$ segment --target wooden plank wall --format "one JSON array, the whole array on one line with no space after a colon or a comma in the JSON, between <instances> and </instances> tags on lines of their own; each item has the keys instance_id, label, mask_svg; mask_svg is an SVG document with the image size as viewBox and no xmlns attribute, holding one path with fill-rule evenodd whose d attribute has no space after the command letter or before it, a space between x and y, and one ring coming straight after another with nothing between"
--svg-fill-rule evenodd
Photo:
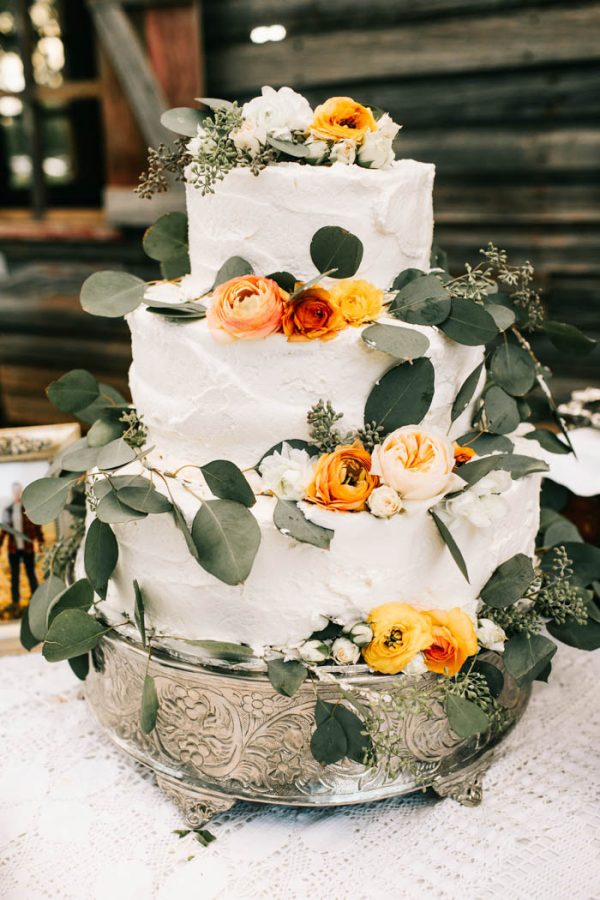
<instances>
[{"instance_id":1,"label":"wooden plank wall","mask_svg":"<svg viewBox=\"0 0 600 900\"><path fill-rule=\"evenodd\" d=\"M376 0L365 3L340 0L204 0L208 94L243 100L259 92L261 84L294 86L315 103L333 94L347 94L387 109L403 125L398 154L436 163L436 241L448 251L454 269L477 257L478 248L490 240L505 247L518 261L529 257L539 271L550 313L600 333L600 2L560 0ZM563 381L600 379L598 353L586 360L562 360L551 355L551 362ZM285 41L253 45L248 36L254 26L282 23L288 31Z\"/></svg>"}]
</instances>

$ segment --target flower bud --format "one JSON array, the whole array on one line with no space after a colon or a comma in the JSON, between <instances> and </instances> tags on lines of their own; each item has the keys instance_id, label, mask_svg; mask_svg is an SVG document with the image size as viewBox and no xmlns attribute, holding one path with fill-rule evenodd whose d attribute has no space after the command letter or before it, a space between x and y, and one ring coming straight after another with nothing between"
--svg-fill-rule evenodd
<instances>
[{"instance_id":1,"label":"flower bud","mask_svg":"<svg viewBox=\"0 0 600 900\"><path fill-rule=\"evenodd\" d=\"M503 652L504 648L504 643L507 637L503 629L490 619L484 618L478 620L477 633L477 637L481 646L487 649L497 652Z\"/></svg>"},{"instance_id":2,"label":"flower bud","mask_svg":"<svg viewBox=\"0 0 600 900\"><path fill-rule=\"evenodd\" d=\"M329 658L330 654L330 647L325 643L321 641L312 639L304 642L298 649L301 658L304 662L313 663L319 663Z\"/></svg>"},{"instance_id":3,"label":"flower bud","mask_svg":"<svg viewBox=\"0 0 600 900\"><path fill-rule=\"evenodd\" d=\"M369 624L365 622L357 622L348 628L345 628L344 631L352 642L359 647L365 646L370 643L373 637L373 632Z\"/></svg>"},{"instance_id":4,"label":"flower bud","mask_svg":"<svg viewBox=\"0 0 600 900\"><path fill-rule=\"evenodd\" d=\"M333 643L331 649L331 654L335 662L339 665L352 665L357 663L360 655L360 650L358 646L349 639L344 637L338 637Z\"/></svg>"}]
</instances>

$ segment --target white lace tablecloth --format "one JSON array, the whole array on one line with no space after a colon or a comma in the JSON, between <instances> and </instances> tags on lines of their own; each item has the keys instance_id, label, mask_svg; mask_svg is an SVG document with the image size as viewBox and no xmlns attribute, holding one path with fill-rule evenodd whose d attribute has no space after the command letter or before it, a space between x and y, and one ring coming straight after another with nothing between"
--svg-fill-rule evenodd
<instances>
[{"instance_id":1,"label":"white lace tablecloth","mask_svg":"<svg viewBox=\"0 0 600 900\"><path fill-rule=\"evenodd\" d=\"M175 808L161 795L151 776L108 743L81 698L81 687L65 664L49 666L38 656L0 659L0 896L5 900L35 900L48 897L64 900L244 900L248 898L335 900L422 898L579 900L600 897L600 656L561 648L550 685L537 685L527 714L501 750L486 779L483 804L474 810L421 795L368 805L319 811L240 804L208 826L217 839L205 849L191 836L179 839L173 830L184 826Z\"/></svg>"}]
</instances>

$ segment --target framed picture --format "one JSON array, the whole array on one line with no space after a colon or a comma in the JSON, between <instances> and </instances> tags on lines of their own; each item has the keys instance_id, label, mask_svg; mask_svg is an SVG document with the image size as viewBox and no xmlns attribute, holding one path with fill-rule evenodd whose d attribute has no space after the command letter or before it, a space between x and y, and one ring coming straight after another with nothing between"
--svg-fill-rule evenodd
<instances>
[{"instance_id":1,"label":"framed picture","mask_svg":"<svg viewBox=\"0 0 600 900\"><path fill-rule=\"evenodd\" d=\"M22 494L27 485L45 474L53 457L67 445L79 439L80 428L77 422L53 425L0 429L0 654L19 650L19 621L37 585L44 577L44 558L61 533L61 523L55 522L41 526L30 521L22 506Z\"/></svg>"}]
</instances>

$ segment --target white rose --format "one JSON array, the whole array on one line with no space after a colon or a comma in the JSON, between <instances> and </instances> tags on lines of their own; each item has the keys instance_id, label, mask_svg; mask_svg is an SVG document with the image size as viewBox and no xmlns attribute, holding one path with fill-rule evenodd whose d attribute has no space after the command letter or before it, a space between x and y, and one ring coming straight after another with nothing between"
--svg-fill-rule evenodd
<instances>
[{"instance_id":1,"label":"white rose","mask_svg":"<svg viewBox=\"0 0 600 900\"><path fill-rule=\"evenodd\" d=\"M305 450L293 448L284 442L280 453L276 452L267 457L260 463L259 470L262 480L262 489L271 492L281 499L298 501L305 497L307 488L313 477L313 464L309 455Z\"/></svg>"},{"instance_id":2,"label":"white rose","mask_svg":"<svg viewBox=\"0 0 600 900\"><path fill-rule=\"evenodd\" d=\"M293 131L306 131L313 118L313 111L307 99L287 86L276 90L269 86L263 86L261 95L244 104L242 111L243 119L252 121L267 134L285 140L291 139Z\"/></svg>"},{"instance_id":3,"label":"white rose","mask_svg":"<svg viewBox=\"0 0 600 900\"><path fill-rule=\"evenodd\" d=\"M483 618L478 621L476 632L479 644L486 649L497 652L503 652L504 648L504 643L507 637L503 629L490 619Z\"/></svg>"},{"instance_id":4,"label":"white rose","mask_svg":"<svg viewBox=\"0 0 600 900\"><path fill-rule=\"evenodd\" d=\"M336 664L341 665L352 665L357 663L360 655L360 650L357 645L347 638L343 637L339 637L333 643L331 649L331 654Z\"/></svg>"},{"instance_id":5,"label":"white rose","mask_svg":"<svg viewBox=\"0 0 600 900\"><path fill-rule=\"evenodd\" d=\"M331 149L330 158L331 162L338 162L346 165L350 165L354 163L356 156L356 142L352 140L346 139L335 143Z\"/></svg>"},{"instance_id":6,"label":"white rose","mask_svg":"<svg viewBox=\"0 0 600 900\"><path fill-rule=\"evenodd\" d=\"M572 395L572 400L577 401L584 404L596 402L600 402L600 388L590 387L585 387L587 388L573 391Z\"/></svg>"},{"instance_id":7,"label":"white rose","mask_svg":"<svg viewBox=\"0 0 600 900\"><path fill-rule=\"evenodd\" d=\"M198 126L197 135L194 137L187 143L186 148L193 158L198 158L215 149L215 143L213 139L209 137L204 129L200 126Z\"/></svg>"},{"instance_id":8,"label":"white rose","mask_svg":"<svg viewBox=\"0 0 600 900\"><path fill-rule=\"evenodd\" d=\"M261 148L266 142L266 133L265 129L256 123L250 120L245 120L242 124L239 129L232 133L231 137L237 150L241 152L248 152L251 156L255 156L259 153Z\"/></svg>"},{"instance_id":9,"label":"white rose","mask_svg":"<svg viewBox=\"0 0 600 900\"><path fill-rule=\"evenodd\" d=\"M410 425L397 429L389 434L382 444L376 446L373 450L371 472L379 476L383 483L395 489L403 499L414 500L422 500L429 499L449 489L453 482L454 453L452 443L446 435L436 429Z\"/></svg>"},{"instance_id":10,"label":"white rose","mask_svg":"<svg viewBox=\"0 0 600 900\"><path fill-rule=\"evenodd\" d=\"M308 640L301 644L298 649L299 654L302 660L308 663L319 663L329 658L330 654L330 647L324 642L317 640Z\"/></svg>"},{"instance_id":11,"label":"white rose","mask_svg":"<svg viewBox=\"0 0 600 900\"><path fill-rule=\"evenodd\" d=\"M313 138L306 139L304 146L308 149L308 156L304 158L311 163L317 163L323 160L329 153L329 144L325 141Z\"/></svg>"},{"instance_id":12,"label":"white rose","mask_svg":"<svg viewBox=\"0 0 600 900\"><path fill-rule=\"evenodd\" d=\"M394 160L393 141L401 127L394 122L386 112L379 120L376 132L367 132L358 153L358 161L360 165L371 168L388 168Z\"/></svg>"},{"instance_id":13,"label":"white rose","mask_svg":"<svg viewBox=\"0 0 600 900\"><path fill-rule=\"evenodd\" d=\"M409 676L416 676L424 674L428 671L425 659L422 653L417 653L409 663L402 669L403 673Z\"/></svg>"},{"instance_id":14,"label":"white rose","mask_svg":"<svg viewBox=\"0 0 600 900\"><path fill-rule=\"evenodd\" d=\"M508 512L508 502L500 495L511 487L512 480L509 472L498 470L491 472L474 485L446 503L446 510L452 516L466 519L477 528L488 528L500 520Z\"/></svg>"},{"instance_id":15,"label":"white rose","mask_svg":"<svg viewBox=\"0 0 600 900\"><path fill-rule=\"evenodd\" d=\"M393 516L402 509L402 501L396 490L388 485L381 485L373 490L368 499L367 504L372 514L377 517L385 518Z\"/></svg>"},{"instance_id":16,"label":"white rose","mask_svg":"<svg viewBox=\"0 0 600 900\"><path fill-rule=\"evenodd\" d=\"M350 640L359 647L365 646L371 642L373 638L373 631L369 624L365 622L357 622L349 626L346 626L343 630L349 637Z\"/></svg>"}]
</instances>

